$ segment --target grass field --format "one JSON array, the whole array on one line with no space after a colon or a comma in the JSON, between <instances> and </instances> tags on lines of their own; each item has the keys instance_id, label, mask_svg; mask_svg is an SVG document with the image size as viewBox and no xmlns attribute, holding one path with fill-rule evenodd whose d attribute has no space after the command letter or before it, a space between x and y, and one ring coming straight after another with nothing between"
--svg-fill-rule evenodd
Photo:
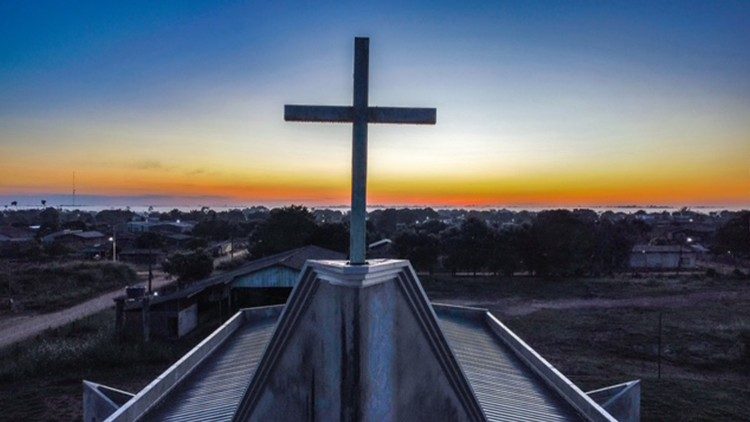
<instances>
[{"instance_id":1,"label":"grass field","mask_svg":"<svg viewBox=\"0 0 750 422\"><path fill-rule=\"evenodd\" d=\"M642 379L642 415L644 421L741 420L750 412L750 284L747 280L686 276L672 277L559 280L439 277L421 277L431 300L485 306L585 391L633 379ZM113 311L106 311L0 351L0 420L81 420L81 379L87 379L135 393L218 326L218 319L209 316L197 331L177 342L121 343L114 340ZM657 374L658 312L663 314L661 380ZM709 299L693 294L727 292L732 294ZM670 299L665 307L660 299L689 298L682 301Z\"/></svg>"},{"instance_id":2,"label":"grass field","mask_svg":"<svg viewBox=\"0 0 750 422\"><path fill-rule=\"evenodd\" d=\"M633 379L642 380L642 416L644 421L745 420L750 412L750 293L750 281L730 278L721 279L681 276L664 278L615 280L609 279L544 281L532 279L502 280L498 279L466 279L454 280L444 277L424 282L431 298L487 307L543 356L586 391ZM660 306L659 298L719 291L741 293L728 299L668 301L668 306ZM659 312L662 312L662 361L661 380L657 374ZM518 309L523 303L540 306L532 312L518 314L506 311ZM612 306L630 301L643 302L643 306ZM561 303L582 305L560 308L553 306ZM602 305L589 307L590 301ZM601 302L603 298L614 300Z\"/></svg>"},{"instance_id":3,"label":"grass field","mask_svg":"<svg viewBox=\"0 0 750 422\"><path fill-rule=\"evenodd\" d=\"M0 297L11 297L22 304L25 309L40 312L49 312L65 308L80 303L101 293L109 291L135 283L137 279L135 271L129 266L125 264L109 262L81 262L43 264L37 265L25 264L16 268L0 273Z\"/></svg>"},{"instance_id":4,"label":"grass field","mask_svg":"<svg viewBox=\"0 0 750 422\"><path fill-rule=\"evenodd\" d=\"M199 329L177 342L165 342L155 341L148 343L115 341L114 332L114 310L109 310L81 320L58 329L50 330L36 338L25 341L0 351L0 420L57 420L61 421L82 420L82 378L132 392L137 392L217 327L219 319L204 318Z\"/></svg>"}]
</instances>

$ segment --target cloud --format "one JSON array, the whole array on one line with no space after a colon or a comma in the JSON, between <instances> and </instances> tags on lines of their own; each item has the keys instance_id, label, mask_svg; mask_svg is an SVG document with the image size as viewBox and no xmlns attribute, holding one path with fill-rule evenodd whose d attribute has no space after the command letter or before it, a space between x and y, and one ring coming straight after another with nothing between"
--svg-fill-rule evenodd
<instances>
[{"instance_id":1,"label":"cloud","mask_svg":"<svg viewBox=\"0 0 750 422\"><path fill-rule=\"evenodd\" d=\"M141 170L156 170L158 169L165 170L167 169L160 161L156 160L140 160L133 163L132 166L133 168Z\"/></svg>"},{"instance_id":2,"label":"cloud","mask_svg":"<svg viewBox=\"0 0 750 422\"><path fill-rule=\"evenodd\" d=\"M206 170L202 168L197 168L195 169L186 171L185 174L186 175L191 176L198 175L206 173Z\"/></svg>"}]
</instances>

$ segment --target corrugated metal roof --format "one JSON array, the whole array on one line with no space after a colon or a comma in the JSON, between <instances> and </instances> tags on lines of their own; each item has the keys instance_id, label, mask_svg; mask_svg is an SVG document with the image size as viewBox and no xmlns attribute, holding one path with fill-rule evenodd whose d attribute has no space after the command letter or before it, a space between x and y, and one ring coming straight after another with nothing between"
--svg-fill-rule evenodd
<instances>
[{"instance_id":1,"label":"corrugated metal roof","mask_svg":"<svg viewBox=\"0 0 750 422\"><path fill-rule=\"evenodd\" d=\"M585 419L559 393L554 390L530 367L519 359L515 352L492 331L485 319L468 317L435 307L441 329L451 349L489 421L576 421ZM207 356L190 374L180 381L174 389L158 400L159 404L140 419L145 420L176 421L231 421L244 392L249 384L265 349L273 334L278 316L279 308L276 313L270 313L247 320L222 344Z\"/></svg>"},{"instance_id":2,"label":"corrugated metal roof","mask_svg":"<svg viewBox=\"0 0 750 422\"><path fill-rule=\"evenodd\" d=\"M204 360L193 372L180 382L176 388L161 399L159 405L145 416L142 420L179 421L230 421L243 394L253 375L258 362L273 333L277 317L273 316L257 321L245 322L236 332Z\"/></svg>"},{"instance_id":3,"label":"corrugated metal roof","mask_svg":"<svg viewBox=\"0 0 750 422\"><path fill-rule=\"evenodd\" d=\"M151 299L151 304L154 304L177 299L190 297L201 292L206 289L216 285L231 283L234 279L272 266L279 265L285 266L298 271L302 268L307 260L314 259L344 259L345 255L341 253L313 245L309 245L250 261L238 268L222 273L217 274L191 284L183 289L160 296Z\"/></svg>"},{"instance_id":4,"label":"corrugated metal roof","mask_svg":"<svg viewBox=\"0 0 750 422\"><path fill-rule=\"evenodd\" d=\"M490 329L484 321L461 317L454 314L436 311L444 334L467 378L489 421L577 421L583 419L570 404L554 391L530 368L521 361L510 348L504 345Z\"/></svg>"}]
</instances>

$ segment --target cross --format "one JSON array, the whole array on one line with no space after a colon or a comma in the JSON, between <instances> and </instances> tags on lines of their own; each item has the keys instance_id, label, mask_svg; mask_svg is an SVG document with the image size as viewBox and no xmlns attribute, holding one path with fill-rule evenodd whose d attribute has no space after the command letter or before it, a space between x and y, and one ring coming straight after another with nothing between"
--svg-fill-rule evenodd
<instances>
[{"instance_id":1,"label":"cross","mask_svg":"<svg viewBox=\"0 0 750 422\"><path fill-rule=\"evenodd\" d=\"M366 190L368 123L425 124L436 124L436 108L426 108L369 107L368 102L369 53L369 38L356 37L353 83L353 106L345 106L285 105L284 114L285 121L318 122L353 122L352 143L352 184L350 226L350 265L366 265Z\"/></svg>"}]
</instances>

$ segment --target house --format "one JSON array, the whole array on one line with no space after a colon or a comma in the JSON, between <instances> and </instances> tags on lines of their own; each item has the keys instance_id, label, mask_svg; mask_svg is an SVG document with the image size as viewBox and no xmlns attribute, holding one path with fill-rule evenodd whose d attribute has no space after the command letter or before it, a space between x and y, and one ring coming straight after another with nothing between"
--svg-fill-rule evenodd
<instances>
[{"instance_id":1,"label":"house","mask_svg":"<svg viewBox=\"0 0 750 422\"><path fill-rule=\"evenodd\" d=\"M395 258L395 253L393 245L393 240L386 238L384 239L368 244L368 256L375 258Z\"/></svg>"},{"instance_id":2,"label":"house","mask_svg":"<svg viewBox=\"0 0 750 422\"><path fill-rule=\"evenodd\" d=\"M21 227L7 226L0 226L0 256L6 257L9 256L22 256L35 247L35 233L33 230Z\"/></svg>"},{"instance_id":3,"label":"house","mask_svg":"<svg viewBox=\"0 0 750 422\"><path fill-rule=\"evenodd\" d=\"M9 226L0 226L0 243L16 243L33 242L35 233L33 230L21 227Z\"/></svg>"},{"instance_id":4,"label":"house","mask_svg":"<svg viewBox=\"0 0 750 422\"><path fill-rule=\"evenodd\" d=\"M166 234L169 233L188 233L193 230L194 224L191 222L184 222L179 220L173 221L155 221L150 219L145 221L131 221L126 224L127 231L134 233L139 233L149 231L157 232Z\"/></svg>"},{"instance_id":5,"label":"house","mask_svg":"<svg viewBox=\"0 0 750 422\"><path fill-rule=\"evenodd\" d=\"M251 261L233 270L217 274L179 289L163 289L151 296L141 296L134 298L123 296L116 298L116 321L123 321L116 324L126 337L141 336L147 332L151 336L170 338L178 338L188 333L197 326L198 315L213 310L226 317L241 307L284 303L298 280L300 270L308 259L342 259L344 254L315 246L306 246L288 251ZM144 318L144 307L152 314Z\"/></svg>"},{"instance_id":6,"label":"house","mask_svg":"<svg viewBox=\"0 0 750 422\"><path fill-rule=\"evenodd\" d=\"M131 221L126 224L126 230L132 233L140 233L148 231L156 232L164 234L174 234L183 233L183 234L191 232L195 224L191 222L184 222L179 220L173 221L161 221L150 219L143 221Z\"/></svg>"},{"instance_id":7,"label":"house","mask_svg":"<svg viewBox=\"0 0 750 422\"><path fill-rule=\"evenodd\" d=\"M286 304L241 310L136 395L84 381L84 419L88 421L185 420L247 421L252 420L411 420L482 421L529 420L635 422L640 420L640 381L634 380L585 393L486 309L430 304L408 260L371 260L368 265L354 266L342 261L307 261L297 286ZM110 399L116 393L119 402Z\"/></svg>"},{"instance_id":8,"label":"house","mask_svg":"<svg viewBox=\"0 0 750 422\"><path fill-rule=\"evenodd\" d=\"M70 248L77 249L82 249L89 246L94 246L105 241L107 238L103 233L93 230L89 231L77 230L63 230L44 236L41 241L46 244L50 244L54 243L63 245Z\"/></svg>"},{"instance_id":9,"label":"house","mask_svg":"<svg viewBox=\"0 0 750 422\"><path fill-rule=\"evenodd\" d=\"M181 248L187 245L193 238L193 236L181 233L176 233L174 234L169 234L164 236L164 240L167 246L174 248Z\"/></svg>"},{"instance_id":10,"label":"house","mask_svg":"<svg viewBox=\"0 0 750 422\"><path fill-rule=\"evenodd\" d=\"M629 261L630 268L640 270L667 270L692 269L696 267L696 254L695 250L679 245L653 245L643 244L641 245L636 245L632 248Z\"/></svg>"}]
</instances>

